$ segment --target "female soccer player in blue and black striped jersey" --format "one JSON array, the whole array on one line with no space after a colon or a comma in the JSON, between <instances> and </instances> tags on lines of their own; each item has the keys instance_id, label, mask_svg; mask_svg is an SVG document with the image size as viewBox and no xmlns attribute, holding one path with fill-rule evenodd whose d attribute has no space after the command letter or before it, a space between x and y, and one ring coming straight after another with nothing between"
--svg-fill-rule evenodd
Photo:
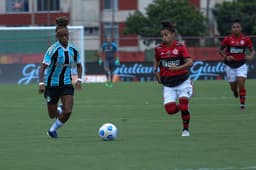
<instances>
[{"instance_id":1,"label":"female soccer player in blue and black striped jersey","mask_svg":"<svg viewBox=\"0 0 256 170\"><path fill-rule=\"evenodd\" d=\"M72 82L71 70L75 65L77 68L78 78L75 84L76 89L80 91L82 80L81 78L82 74L82 67L80 57L78 52L74 46L68 41L69 37L69 32L67 27L68 23L68 19L65 17L60 17L56 19L56 35L57 41L50 47L48 49L44 56L44 58L40 68L39 75L39 93L43 93L47 101L48 111L50 118L57 118L56 120L50 128L47 133L50 137L54 138L58 137L57 133L57 129L63 125L69 118L71 114L73 106L73 102L74 88ZM60 98L63 106L58 109L58 102Z\"/></svg>"}]
</instances>

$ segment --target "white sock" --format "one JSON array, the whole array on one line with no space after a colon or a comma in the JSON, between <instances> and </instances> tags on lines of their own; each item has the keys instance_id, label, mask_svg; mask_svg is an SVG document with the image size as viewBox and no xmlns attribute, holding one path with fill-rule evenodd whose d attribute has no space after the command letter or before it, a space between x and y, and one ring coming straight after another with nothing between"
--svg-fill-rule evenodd
<instances>
[{"instance_id":1,"label":"white sock","mask_svg":"<svg viewBox=\"0 0 256 170\"><path fill-rule=\"evenodd\" d=\"M56 120L52 125L50 129L51 132L55 131L63 125L63 123L58 119L56 119Z\"/></svg>"}]
</instances>

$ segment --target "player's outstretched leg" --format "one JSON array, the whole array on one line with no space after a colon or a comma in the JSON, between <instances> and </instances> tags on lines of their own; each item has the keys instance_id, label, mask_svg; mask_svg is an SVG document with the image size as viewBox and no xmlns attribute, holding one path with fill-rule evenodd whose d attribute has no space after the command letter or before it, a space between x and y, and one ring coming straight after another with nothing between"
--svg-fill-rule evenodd
<instances>
[{"instance_id":1,"label":"player's outstretched leg","mask_svg":"<svg viewBox=\"0 0 256 170\"><path fill-rule=\"evenodd\" d=\"M184 98L180 98L179 100L180 104L179 104L181 112L181 116L183 124L182 136L190 136L189 130L190 114L189 110L188 109L188 105L189 103L188 98L182 97Z\"/></svg>"},{"instance_id":2,"label":"player's outstretched leg","mask_svg":"<svg viewBox=\"0 0 256 170\"><path fill-rule=\"evenodd\" d=\"M238 92L237 91L233 91L233 94L235 98L238 98Z\"/></svg>"},{"instance_id":3,"label":"player's outstretched leg","mask_svg":"<svg viewBox=\"0 0 256 170\"><path fill-rule=\"evenodd\" d=\"M246 95L246 89L243 88L239 90L240 102L240 109L243 110L245 109L245 105Z\"/></svg>"},{"instance_id":4,"label":"player's outstretched leg","mask_svg":"<svg viewBox=\"0 0 256 170\"><path fill-rule=\"evenodd\" d=\"M106 81L105 86L107 87L112 87L112 84L111 79L112 81L111 75L111 71L110 70L106 72L107 83Z\"/></svg>"},{"instance_id":5,"label":"player's outstretched leg","mask_svg":"<svg viewBox=\"0 0 256 170\"><path fill-rule=\"evenodd\" d=\"M234 97L237 98L238 96L238 86L237 82L230 82L230 88L233 93Z\"/></svg>"}]
</instances>

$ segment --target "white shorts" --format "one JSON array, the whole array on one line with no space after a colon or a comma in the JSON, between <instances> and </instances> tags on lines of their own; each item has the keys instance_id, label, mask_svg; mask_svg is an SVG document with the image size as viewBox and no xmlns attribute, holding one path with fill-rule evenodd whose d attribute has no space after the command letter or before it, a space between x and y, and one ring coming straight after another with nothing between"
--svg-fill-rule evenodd
<instances>
[{"instance_id":1,"label":"white shorts","mask_svg":"<svg viewBox=\"0 0 256 170\"><path fill-rule=\"evenodd\" d=\"M249 67L245 64L243 64L243 65L237 68L232 68L226 65L225 69L227 78L228 83L229 82L235 82L237 78L238 77L242 77L247 78L248 68Z\"/></svg>"},{"instance_id":2,"label":"white shorts","mask_svg":"<svg viewBox=\"0 0 256 170\"><path fill-rule=\"evenodd\" d=\"M181 84L175 87L170 87L164 86L163 89L163 96L164 104L165 104L172 102L176 102L177 99L183 97L190 98L192 96L193 92L193 88L192 83L190 79L188 79Z\"/></svg>"}]
</instances>

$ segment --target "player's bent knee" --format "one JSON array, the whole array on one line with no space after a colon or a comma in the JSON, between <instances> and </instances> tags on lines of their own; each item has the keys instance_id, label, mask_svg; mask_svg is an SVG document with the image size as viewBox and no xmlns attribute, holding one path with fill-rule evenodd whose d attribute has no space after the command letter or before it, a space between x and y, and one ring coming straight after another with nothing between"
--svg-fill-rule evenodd
<instances>
[{"instance_id":1,"label":"player's bent knee","mask_svg":"<svg viewBox=\"0 0 256 170\"><path fill-rule=\"evenodd\" d=\"M167 113L171 115L176 114L179 110L179 109L175 102L173 102L165 104L165 109Z\"/></svg>"}]
</instances>

